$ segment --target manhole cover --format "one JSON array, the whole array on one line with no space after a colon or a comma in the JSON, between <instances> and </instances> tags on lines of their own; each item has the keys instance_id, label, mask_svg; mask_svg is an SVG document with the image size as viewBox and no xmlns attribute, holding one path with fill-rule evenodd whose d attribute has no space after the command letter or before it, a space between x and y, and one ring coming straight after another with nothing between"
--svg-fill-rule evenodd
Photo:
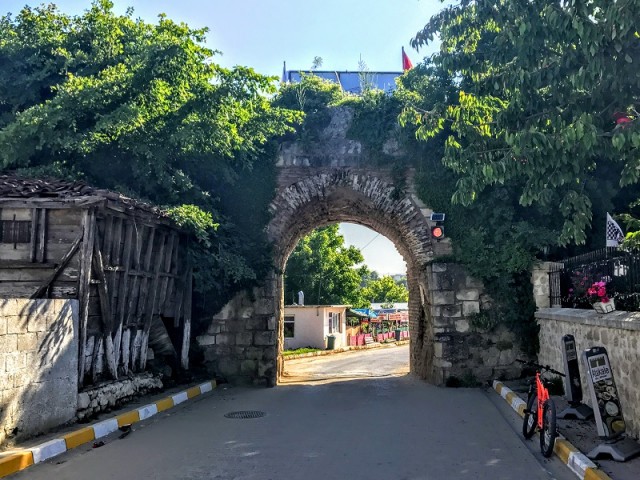
<instances>
[{"instance_id":1,"label":"manhole cover","mask_svg":"<svg viewBox=\"0 0 640 480\"><path fill-rule=\"evenodd\" d=\"M230 412L223 415L227 418L240 419L244 419L259 418L264 416L266 412L258 411L238 411L234 412Z\"/></svg>"}]
</instances>

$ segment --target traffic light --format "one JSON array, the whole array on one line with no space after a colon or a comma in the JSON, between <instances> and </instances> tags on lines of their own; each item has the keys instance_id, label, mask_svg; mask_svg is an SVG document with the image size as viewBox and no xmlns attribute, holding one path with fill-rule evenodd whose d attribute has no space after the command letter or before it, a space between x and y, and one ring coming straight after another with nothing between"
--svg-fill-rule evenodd
<instances>
[{"instance_id":1,"label":"traffic light","mask_svg":"<svg viewBox=\"0 0 640 480\"><path fill-rule=\"evenodd\" d=\"M433 238L437 240L441 240L444 236L444 228L441 226L436 225L436 226L431 227L431 231L432 237Z\"/></svg>"},{"instance_id":2,"label":"traffic light","mask_svg":"<svg viewBox=\"0 0 640 480\"><path fill-rule=\"evenodd\" d=\"M432 238L438 241L444 238L444 229L443 225L445 218L445 213L437 213L433 212L430 217L431 221L436 223L431 228L431 232Z\"/></svg>"}]
</instances>

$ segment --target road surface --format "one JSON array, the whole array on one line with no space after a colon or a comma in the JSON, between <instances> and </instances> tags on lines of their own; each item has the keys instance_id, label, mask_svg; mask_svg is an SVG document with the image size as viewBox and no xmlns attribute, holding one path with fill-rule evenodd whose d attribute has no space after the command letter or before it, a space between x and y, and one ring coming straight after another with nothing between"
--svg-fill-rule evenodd
<instances>
[{"instance_id":1,"label":"road surface","mask_svg":"<svg viewBox=\"0 0 640 480\"><path fill-rule=\"evenodd\" d=\"M82 447L15 475L16 480L107 480L113 479L196 480L209 479L232 480L323 480L346 479L352 480L547 479L572 480L576 477L557 459L544 460L533 442L524 442L518 432L519 424L513 411L496 394L480 389L448 389L431 386L406 374L355 379L346 378L345 374L370 370L352 363L359 358L369 366L377 365L391 350L399 357L408 358L406 346L355 354L338 355L310 362L320 366L304 383L282 385L271 389L240 388L222 385L213 391L134 426L135 431L125 438L108 437L101 448ZM266 416L250 419L230 419L223 415L235 411L262 411ZM327 368L336 369L340 361L347 362L336 381L330 381Z\"/></svg>"}]
</instances>

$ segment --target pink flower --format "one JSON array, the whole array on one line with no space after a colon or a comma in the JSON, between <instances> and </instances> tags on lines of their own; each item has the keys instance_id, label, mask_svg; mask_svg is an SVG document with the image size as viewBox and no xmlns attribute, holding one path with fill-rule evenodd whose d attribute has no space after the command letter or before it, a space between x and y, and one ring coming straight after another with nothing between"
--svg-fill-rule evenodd
<instances>
[{"instance_id":1,"label":"pink flower","mask_svg":"<svg viewBox=\"0 0 640 480\"><path fill-rule=\"evenodd\" d=\"M610 299L608 298L610 297L605 296L601 298L601 302L604 303L608 303Z\"/></svg>"},{"instance_id":2,"label":"pink flower","mask_svg":"<svg viewBox=\"0 0 640 480\"><path fill-rule=\"evenodd\" d=\"M597 291L598 298L599 297L605 297L606 295L606 289L603 287L599 287Z\"/></svg>"}]
</instances>

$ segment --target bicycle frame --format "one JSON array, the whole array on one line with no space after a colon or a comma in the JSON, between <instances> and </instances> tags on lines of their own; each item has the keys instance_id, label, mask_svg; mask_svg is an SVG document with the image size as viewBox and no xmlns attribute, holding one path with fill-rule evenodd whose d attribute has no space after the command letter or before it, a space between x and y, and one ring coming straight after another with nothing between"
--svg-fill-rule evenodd
<instances>
[{"instance_id":1,"label":"bicycle frame","mask_svg":"<svg viewBox=\"0 0 640 480\"><path fill-rule=\"evenodd\" d=\"M545 386L541 378L540 372L538 370L536 373L536 382L537 404L537 425L538 429L542 430L543 424L543 407L544 403L550 398L548 390Z\"/></svg>"}]
</instances>

